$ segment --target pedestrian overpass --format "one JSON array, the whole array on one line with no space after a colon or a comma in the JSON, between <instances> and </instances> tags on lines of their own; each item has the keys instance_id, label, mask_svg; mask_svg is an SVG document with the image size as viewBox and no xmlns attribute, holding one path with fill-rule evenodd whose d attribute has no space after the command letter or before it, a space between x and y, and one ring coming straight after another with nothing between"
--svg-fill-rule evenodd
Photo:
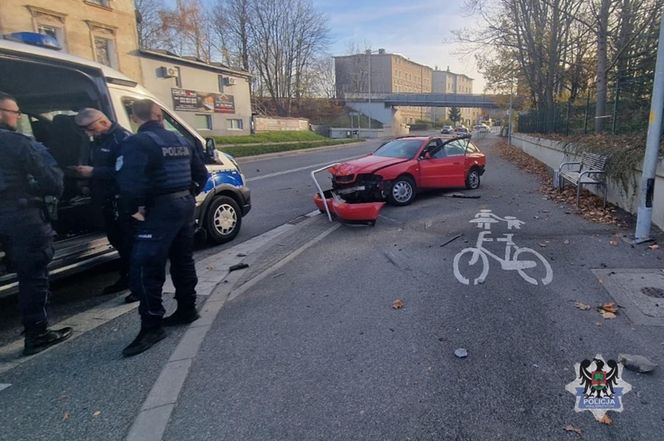
<instances>
[{"instance_id":1,"label":"pedestrian overpass","mask_svg":"<svg viewBox=\"0 0 664 441\"><path fill-rule=\"evenodd\" d=\"M507 97L500 95L457 94L433 93L345 93L343 98L348 106L354 110L382 123L384 129L362 130L362 137L377 137L389 135L401 135L409 133L409 129L402 118L398 107L445 107L497 109L504 107L503 103L507 102Z\"/></svg>"}]
</instances>

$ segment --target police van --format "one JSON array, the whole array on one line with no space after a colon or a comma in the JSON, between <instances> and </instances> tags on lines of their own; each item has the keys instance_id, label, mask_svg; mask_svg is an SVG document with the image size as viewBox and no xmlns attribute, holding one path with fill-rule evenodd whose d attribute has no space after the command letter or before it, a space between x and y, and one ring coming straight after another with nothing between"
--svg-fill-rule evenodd
<instances>
[{"instance_id":1,"label":"police van","mask_svg":"<svg viewBox=\"0 0 664 441\"><path fill-rule=\"evenodd\" d=\"M204 139L194 130L135 81L109 67L46 47L50 43L48 37L30 33L18 33L0 38L0 90L16 97L23 116L19 122L18 131L34 138L45 145L64 171L73 165L89 165L91 141L74 123L74 117L81 108L90 107L99 109L122 126L132 131L137 129L130 117L131 105L135 100L149 98L162 107L165 127L185 137L204 155L210 176L202 192L196 199L196 214L197 232L212 243L223 243L232 240L239 232L243 217L251 208L249 189L238 165L232 157L216 150L213 139ZM104 235L101 209L93 201L89 179L65 174L65 189L58 206L57 219L52 223L57 234L55 242L56 252L49 268L51 275L56 277L82 270L118 256ZM0 295L17 291L16 279L0 249Z\"/></svg>"}]
</instances>

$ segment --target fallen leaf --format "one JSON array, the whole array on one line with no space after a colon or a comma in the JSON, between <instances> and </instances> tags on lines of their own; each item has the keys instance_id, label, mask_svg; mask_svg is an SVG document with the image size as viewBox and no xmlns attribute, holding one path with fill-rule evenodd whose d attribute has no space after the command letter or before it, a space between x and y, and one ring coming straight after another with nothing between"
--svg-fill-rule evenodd
<instances>
[{"instance_id":1,"label":"fallen leaf","mask_svg":"<svg viewBox=\"0 0 664 441\"><path fill-rule=\"evenodd\" d=\"M617 317L616 314L602 310L600 313L604 319L614 319Z\"/></svg>"},{"instance_id":2,"label":"fallen leaf","mask_svg":"<svg viewBox=\"0 0 664 441\"><path fill-rule=\"evenodd\" d=\"M69 412L65 412L63 417L63 421L64 421L68 420L70 415Z\"/></svg>"},{"instance_id":3,"label":"fallen leaf","mask_svg":"<svg viewBox=\"0 0 664 441\"><path fill-rule=\"evenodd\" d=\"M654 244L647 247L651 250L655 250L659 249L659 245L658 244Z\"/></svg>"},{"instance_id":4,"label":"fallen leaf","mask_svg":"<svg viewBox=\"0 0 664 441\"><path fill-rule=\"evenodd\" d=\"M582 431L581 429L576 427L569 424L562 428L567 432L573 432L580 436L581 434L582 436Z\"/></svg>"},{"instance_id":5,"label":"fallen leaf","mask_svg":"<svg viewBox=\"0 0 664 441\"><path fill-rule=\"evenodd\" d=\"M600 308L605 311L607 312L614 313L614 314L618 312L618 307L615 303L611 302L610 303L606 303L601 305Z\"/></svg>"},{"instance_id":6,"label":"fallen leaf","mask_svg":"<svg viewBox=\"0 0 664 441\"><path fill-rule=\"evenodd\" d=\"M405 306L404 302L400 299L396 299L392 304L392 309L398 310L396 309L401 309Z\"/></svg>"},{"instance_id":7,"label":"fallen leaf","mask_svg":"<svg viewBox=\"0 0 664 441\"><path fill-rule=\"evenodd\" d=\"M93 414L94 417L99 417L97 416L101 415L101 411L97 410L99 411L95 411Z\"/></svg>"},{"instance_id":8,"label":"fallen leaf","mask_svg":"<svg viewBox=\"0 0 664 441\"><path fill-rule=\"evenodd\" d=\"M609 244L613 246L617 246L618 245L618 241L616 240L611 240L610 239Z\"/></svg>"},{"instance_id":9,"label":"fallen leaf","mask_svg":"<svg viewBox=\"0 0 664 441\"><path fill-rule=\"evenodd\" d=\"M604 414L598 421L603 424L608 425L612 425L612 419L606 414Z\"/></svg>"},{"instance_id":10,"label":"fallen leaf","mask_svg":"<svg viewBox=\"0 0 664 441\"><path fill-rule=\"evenodd\" d=\"M587 310L591 309L591 306L587 304L580 302L576 302L575 304L576 308L580 309L581 310Z\"/></svg>"},{"instance_id":11,"label":"fallen leaf","mask_svg":"<svg viewBox=\"0 0 664 441\"><path fill-rule=\"evenodd\" d=\"M564 242L564 244L568 244L571 242L568 240L564 240L563 244Z\"/></svg>"}]
</instances>

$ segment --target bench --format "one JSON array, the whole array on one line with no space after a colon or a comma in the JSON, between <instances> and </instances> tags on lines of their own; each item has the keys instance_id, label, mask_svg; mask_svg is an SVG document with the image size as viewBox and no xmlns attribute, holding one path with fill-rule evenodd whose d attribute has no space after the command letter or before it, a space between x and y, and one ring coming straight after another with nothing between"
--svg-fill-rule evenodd
<instances>
[{"instance_id":1,"label":"bench","mask_svg":"<svg viewBox=\"0 0 664 441\"><path fill-rule=\"evenodd\" d=\"M561 192L566 181L576 186L577 192L576 202L578 207L579 203L580 192L583 185L591 185L600 186L604 188L603 206L606 206L607 191L605 170L608 157L605 155L583 152L580 162L563 162L558 169L559 189Z\"/></svg>"}]
</instances>

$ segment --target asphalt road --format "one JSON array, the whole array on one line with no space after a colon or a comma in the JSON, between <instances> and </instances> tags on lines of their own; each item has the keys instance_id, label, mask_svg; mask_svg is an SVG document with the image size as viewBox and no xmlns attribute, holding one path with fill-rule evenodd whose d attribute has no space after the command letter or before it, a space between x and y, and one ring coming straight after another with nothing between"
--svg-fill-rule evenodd
<instances>
[{"instance_id":1,"label":"asphalt road","mask_svg":"<svg viewBox=\"0 0 664 441\"><path fill-rule=\"evenodd\" d=\"M542 196L535 178L497 157L491 149L492 138L479 142L490 158L476 199L451 199L449 191L424 194L408 207L385 207L375 227L341 227L308 248L300 248L305 241L329 226L324 216L314 217L271 245L252 264L244 279L263 273L264 278L224 304L196 355L167 426L163 440L534 440L576 439L578 435L562 430L568 423L583 431L582 439L661 441L664 413L659 397L664 395L661 367L652 374L622 373L634 389L624 397L624 413L610 413L614 425L599 425L588 412L574 413L574 397L563 388L575 379L574 364L599 353L608 359L622 352L643 355L663 365L664 326L635 325L622 310L614 320L604 320L593 307L613 300L590 269L661 268L661 252L613 241L616 228L590 223ZM137 331L136 313L121 316L71 342L0 376L0 384L12 384L0 392L0 440L122 440L183 330L141 356L123 361L118 353ZM454 260L466 248L475 246L482 228L471 222L481 210L490 210L499 217L513 216L525 223L509 231L505 222L490 225L490 238L499 239L510 233L516 245L537 251L552 269L550 280L546 265L531 254L535 266L522 269L525 276L500 264L506 244L496 241L483 244L496 255L487 258L488 270L483 283L466 285L459 280L479 278L481 266L461 259L455 275ZM271 185L272 197L294 205L295 213L312 211L283 187ZM265 168L279 161L275 158L255 168L265 174L287 170ZM289 187L300 189L287 181L300 171L279 175ZM305 167L331 158L325 157L287 168ZM576 309L575 301L593 305L591 311ZM469 356L460 360L453 351L465 347ZM392 309L394 299L402 299L404 308ZM249 166L242 167L251 179Z\"/></svg>"}]
</instances>

